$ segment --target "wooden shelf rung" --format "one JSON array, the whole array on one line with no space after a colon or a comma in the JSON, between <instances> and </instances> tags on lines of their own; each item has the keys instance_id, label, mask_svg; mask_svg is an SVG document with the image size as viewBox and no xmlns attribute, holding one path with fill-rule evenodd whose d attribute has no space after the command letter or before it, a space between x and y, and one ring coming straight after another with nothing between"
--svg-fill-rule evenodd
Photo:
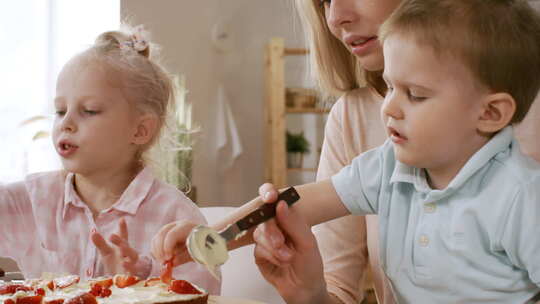
<instances>
[{"instance_id":1,"label":"wooden shelf rung","mask_svg":"<svg viewBox=\"0 0 540 304\"><path fill-rule=\"evenodd\" d=\"M306 113L312 113L316 114L329 113L331 109L327 108L297 108L287 107L286 110L287 113L297 114Z\"/></svg>"},{"instance_id":2,"label":"wooden shelf rung","mask_svg":"<svg viewBox=\"0 0 540 304\"><path fill-rule=\"evenodd\" d=\"M317 172L317 168L287 168L288 171L295 172Z\"/></svg>"},{"instance_id":3,"label":"wooden shelf rung","mask_svg":"<svg viewBox=\"0 0 540 304\"><path fill-rule=\"evenodd\" d=\"M309 50L300 48L285 48L284 50L284 54L287 55L305 55L309 53Z\"/></svg>"}]
</instances>

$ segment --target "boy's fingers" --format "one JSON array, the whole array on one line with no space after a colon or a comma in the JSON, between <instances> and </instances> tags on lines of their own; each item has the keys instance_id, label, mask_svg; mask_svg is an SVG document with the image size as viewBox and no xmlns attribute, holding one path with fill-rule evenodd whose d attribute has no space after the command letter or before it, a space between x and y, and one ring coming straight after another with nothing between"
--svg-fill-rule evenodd
<instances>
[{"instance_id":1,"label":"boy's fingers","mask_svg":"<svg viewBox=\"0 0 540 304\"><path fill-rule=\"evenodd\" d=\"M95 232L91 234L91 239L94 244L102 256L106 257L114 253L114 249L108 245L105 239L99 233Z\"/></svg>"},{"instance_id":2,"label":"boy's fingers","mask_svg":"<svg viewBox=\"0 0 540 304\"><path fill-rule=\"evenodd\" d=\"M120 237L126 240L128 240L128 231L127 224L124 218L121 218L119 222L119 233Z\"/></svg>"},{"instance_id":3,"label":"boy's fingers","mask_svg":"<svg viewBox=\"0 0 540 304\"><path fill-rule=\"evenodd\" d=\"M263 201L266 202L274 202L276 201L278 196L278 192L273 184L267 183L265 183L259 187L259 194Z\"/></svg>"},{"instance_id":4,"label":"boy's fingers","mask_svg":"<svg viewBox=\"0 0 540 304\"><path fill-rule=\"evenodd\" d=\"M169 223L160 229L160 231L153 237L152 242L152 249L151 251L154 258L161 262L163 262L167 260L164 255L163 244L164 246L164 240L169 231L174 228L175 224L176 223Z\"/></svg>"}]
</instances>

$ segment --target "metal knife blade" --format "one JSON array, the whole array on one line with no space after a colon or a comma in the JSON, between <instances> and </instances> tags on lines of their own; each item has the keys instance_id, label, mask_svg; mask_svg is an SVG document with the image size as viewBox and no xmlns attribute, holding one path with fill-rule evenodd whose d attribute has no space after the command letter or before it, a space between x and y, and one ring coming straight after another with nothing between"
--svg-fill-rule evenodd
<instances>
[{"instance_id":1,"label":"metal knife blade","mask_svg":"<svg viewBox=\"0 0 540 304\"><path fill-rule=\"evenodd\" d=\"M7 281L14 280L24 280L24 277L22 273L20 272L3 272L3 275L0 276L0 279L5 280L9 280Z\"/></svg>"}]
</instances>

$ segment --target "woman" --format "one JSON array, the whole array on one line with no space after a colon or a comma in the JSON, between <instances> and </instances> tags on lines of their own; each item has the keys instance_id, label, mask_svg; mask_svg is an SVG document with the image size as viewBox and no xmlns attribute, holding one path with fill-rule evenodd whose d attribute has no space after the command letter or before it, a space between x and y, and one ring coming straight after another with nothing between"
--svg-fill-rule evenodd
<instances>
[{"instance_id":1,"label":"woman","mask_svg":"<svg viewBox=\"0 0 540 304\"><path fill-rule=\"evenodd\" d=\"M325 93L341 97L332 109L328 120L317 179L326 179L336 173L357 155L384 142L385 138L384 127L379 118L379 111L386 90L381 75L384 65L381 47L377 39L378 28L399 4L401 0L296 0L297 8L305 27L311 53L312 64L321 88ZM325 299L327 303L358 303L362 302L368 263L368 258L373 275L373 282L379 303L395 303L391 291L379 266L378 241L378 225L376 216L350 216L317 226L313 229L324 265L324 283L313 279L322 271L315 241L293 212L289 213L288 227L269 224L260 226L255 233L257 244L255 254L259 268L268 281L274 285L288 303L309 303L315 299ZM540 143L534 137L540 130L540 107L536 101L523 123L516 128L516 134L521 144L523 151L540 161ZM261 186L260 194L273 193L267 197L270 202L275 198L272 185ZM312 290L311 294L299 294L295 292L295 285L304 290ZM273 248L279 248L280 259L275 259ZM300 263L311 264L308 268L302 267Z\"/></svg>"}]
</instances>

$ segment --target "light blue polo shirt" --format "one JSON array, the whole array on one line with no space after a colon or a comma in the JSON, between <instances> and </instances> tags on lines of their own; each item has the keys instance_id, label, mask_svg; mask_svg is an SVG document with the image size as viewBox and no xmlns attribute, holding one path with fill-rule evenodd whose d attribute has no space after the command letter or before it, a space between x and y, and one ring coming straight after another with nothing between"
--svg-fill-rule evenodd
<instances>
[{"instance_id":1,"label":"light blue polo shirt","mask_svg":"<svg viewBox=\"0 0 540 304\"><path fill-rule=\"evenodd\" d=\"M512 128L507 126L471 157L445 190L432 190L427 183L424 170L410 167L396 161L391 141L354 159L351 165L344 168L332 178L333 184L344 205L354 214L379 214L380 263L391 284L398 303L524 303L540 292L540 164L522 154L513 136Z\"/></svg>"}]
</instances>

